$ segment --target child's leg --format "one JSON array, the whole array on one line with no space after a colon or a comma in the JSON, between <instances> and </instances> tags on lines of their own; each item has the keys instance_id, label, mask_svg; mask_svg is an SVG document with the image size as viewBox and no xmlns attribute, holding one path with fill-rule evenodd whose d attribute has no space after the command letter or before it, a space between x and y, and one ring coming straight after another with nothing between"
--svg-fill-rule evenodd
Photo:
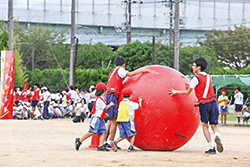
<instances>
[{"instance_id":1,"label":"child's leg","mask_svg":"<svg viewBox=\"0 0 250 167\"><path fill-rule=\"evenodd\" d=\"M223 115L224 115L222 111L221 113L221 123L223 123Z\"/></svg>"},{"instance_id":2,"label":"child's leg","mask_svg":"<svg viewBox=\"0 0 250 167\"><path fill-rule=\"evenodd\" d=\"M224 124L226 124L227 116L227 112L224 112Z\"/></svg>"},{"instance_id":3,"label":"child's leg","mask_svg":"<svg viewBox=\"0 0 250 167\"><path fill-rule=\"evenodd\" d=\"M116 143L117 143L125 139L125 137L120 138L122 137L120 137L116 139Z\"/></svg>"},{"instance_id":4,"label":"child's leg","mask_svg":"<svg viewBox=\"0 0 250 167\"><path fill-rule=\"evenodd\" d=\"M105 141L107 141L110 133L109 134L110 130L111 124L110 120L109 120L106 127L108 133L105 135Z\"/></svg>"},{"instance_id":5,"label":"child's leg","mask_svg":"<svg viewBox=\"0 0 250 167\"><path fill-rule=\"evenodd\" d=\"M93 135L95 133L88 132L86 133L80 138L80 142L82 142Z\"/></svg>"},{"instance_id":6,"label":"child's leg","mask_svg":"<svg viewBox=\"0 0 250 167\"><path fill-rule=\"evenodd\" d=\"M135 136L132 136L130 140L130 146L134 146Z\"/></svg>"},{"instance_id":7,"label":"child's leg","mask_svg":"<svg viewBox=\"0 0 250 167\"><path fill-rule=\"evenodd\" d=\"M102 135L100 137L99 142L99 146L102 146L104 143L105 139L107 135L107 133L102 133Z\"/></svg>"}]
</instances>

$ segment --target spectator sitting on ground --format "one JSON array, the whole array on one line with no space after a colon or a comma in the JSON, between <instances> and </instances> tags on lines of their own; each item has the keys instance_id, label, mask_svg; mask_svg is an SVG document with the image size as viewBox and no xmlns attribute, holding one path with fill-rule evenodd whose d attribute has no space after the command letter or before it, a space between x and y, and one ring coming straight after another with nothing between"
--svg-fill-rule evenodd
<instances>
[{"instance_id":1,"label":"spectator sitting on ground","mask_svg":"<svg viewBox=\"0 0 250 167\"><path fill-rule=\"evenodd\" d=\"M72 121L75 123L82 122L80 121L84 122L84 120L86 117L85 112L86 114L87 108L86 101L83 97L83 99L81 99L80 103L77 103L77 105L75 109L76 111L76 115Z\"/></svg>"}]
</instances>

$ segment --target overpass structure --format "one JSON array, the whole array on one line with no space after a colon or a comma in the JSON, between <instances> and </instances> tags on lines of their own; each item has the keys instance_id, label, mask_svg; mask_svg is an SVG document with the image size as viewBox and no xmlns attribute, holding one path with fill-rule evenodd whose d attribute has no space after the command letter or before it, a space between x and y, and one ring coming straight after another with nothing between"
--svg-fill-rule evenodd
<instances>
[{"instance_id":1,"label":"overpass structure","mask_svg":"<svg viewBox=\"0 0 250 167\"><path fill-rule=\"evenodd\" d=\"M184 45L196 45L198 41L204 40L205 36L205 32L215 29L226 30L229 28L233 29L235 25L241 25L250 26L250 0L181 0L180 9L180 42ZM78 37L80 43L94 43L101 42L108 45L121 45L127 42L126 37L128 16L127 14L128 0L86 0L84 1L76 0L76 37ZM170 14L174 12L171 8L171 4L170 0L131 0L132 18L132 42L137 40L143 42L152 40L152 36L156 36L156 41L161 41L165 44L169 44ZM24 24L28 27L36 24L57 26L59 29L66 27L70 28L71 14L71 0L14 0L14 20L18 21ZM4 21L8 21L8 2L5 0L0 0L0 20ZM70 29L67 34L70 36ZM71 42L70 39L66 42Z\"/></svg>"}]
</instances>

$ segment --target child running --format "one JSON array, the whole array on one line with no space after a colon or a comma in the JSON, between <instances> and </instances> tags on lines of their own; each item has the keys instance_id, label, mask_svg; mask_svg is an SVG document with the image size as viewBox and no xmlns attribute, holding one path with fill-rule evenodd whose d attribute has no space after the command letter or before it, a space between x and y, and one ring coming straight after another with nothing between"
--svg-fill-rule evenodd
<instances>
[{"instance_id":1,"label":"child running","mask_svg":"<svg viewBox=\"0 0 250 167\"><path fill-rule=\"evenodd\" d=\"M135 151L134 147L134 143L136 132L136 130L134 120L134 116L135 110L139 109L141 107L143 98L141 97L139 97L139 104L134 102L130 101L132 97L132 91L129 89L124 89L122 92L123 100L120 104L119 106L118 113L117 121L120 125L120 136L114 143L110 143L115 145L115 148L119 148L117 145L117 143L128 137L131 137L129 143L130 141L130 145L128 148L128 152L133 151ZM112 151L117 151L117 149L116 149ZM112 148L114 147L113 145Z\"/></svg>"},{"instance_id":2,"label":"child running","mask_svg":"<svg viewBox=\"0 0 250 167\"><path fill-rule=\"evenodd\" d=\"M115 104L111 102L107 105L106 106L105 96L107 92L106 91L106 86L103 82L99 82L96 86L96 94L97 98L92 111L91 113L92 115L90 122L89 129L90 130L86 133L80 138L76 138L75 141L75 149L78 151L83 141L90 137L94 134L101 134L100 140L99 143L99 147L96 149L99 151L110 151L104 146L103 145L107 132L104 120L105 116L109 117L108 116L106 113L106 109L110 108L110 107Z\"/></svg>"}]
</instances>

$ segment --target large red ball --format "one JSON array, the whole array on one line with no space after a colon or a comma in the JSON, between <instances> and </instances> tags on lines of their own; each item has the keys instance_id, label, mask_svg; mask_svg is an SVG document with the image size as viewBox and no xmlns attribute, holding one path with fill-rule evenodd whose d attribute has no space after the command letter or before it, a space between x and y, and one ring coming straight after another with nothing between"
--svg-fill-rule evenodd
<instances>
[{"instance_id":1,"label":"large red ball","mask_svg":"<svg viewBox=\"0 0 250 167\"><path fill-rule=\"evenodd\" d=\"M153 65L154 66L141 67L151 69L152 73L143 73L126 79L122 89L129 88L133 91L132 100L138 102L138 97L141 96L144 98L141 108L135 111L135 122L137 133L134 145L140 149L149 150L174 150L179 148L189 141L196 131L199 124L199 115L198 108L193 106L196 100L194 92L193 90L190 95L175 95L171 97L168 91L171 88L178 90L185 90L190 82L186 77L176 70L165 66Z\"/></svg>"}]
</instances>

